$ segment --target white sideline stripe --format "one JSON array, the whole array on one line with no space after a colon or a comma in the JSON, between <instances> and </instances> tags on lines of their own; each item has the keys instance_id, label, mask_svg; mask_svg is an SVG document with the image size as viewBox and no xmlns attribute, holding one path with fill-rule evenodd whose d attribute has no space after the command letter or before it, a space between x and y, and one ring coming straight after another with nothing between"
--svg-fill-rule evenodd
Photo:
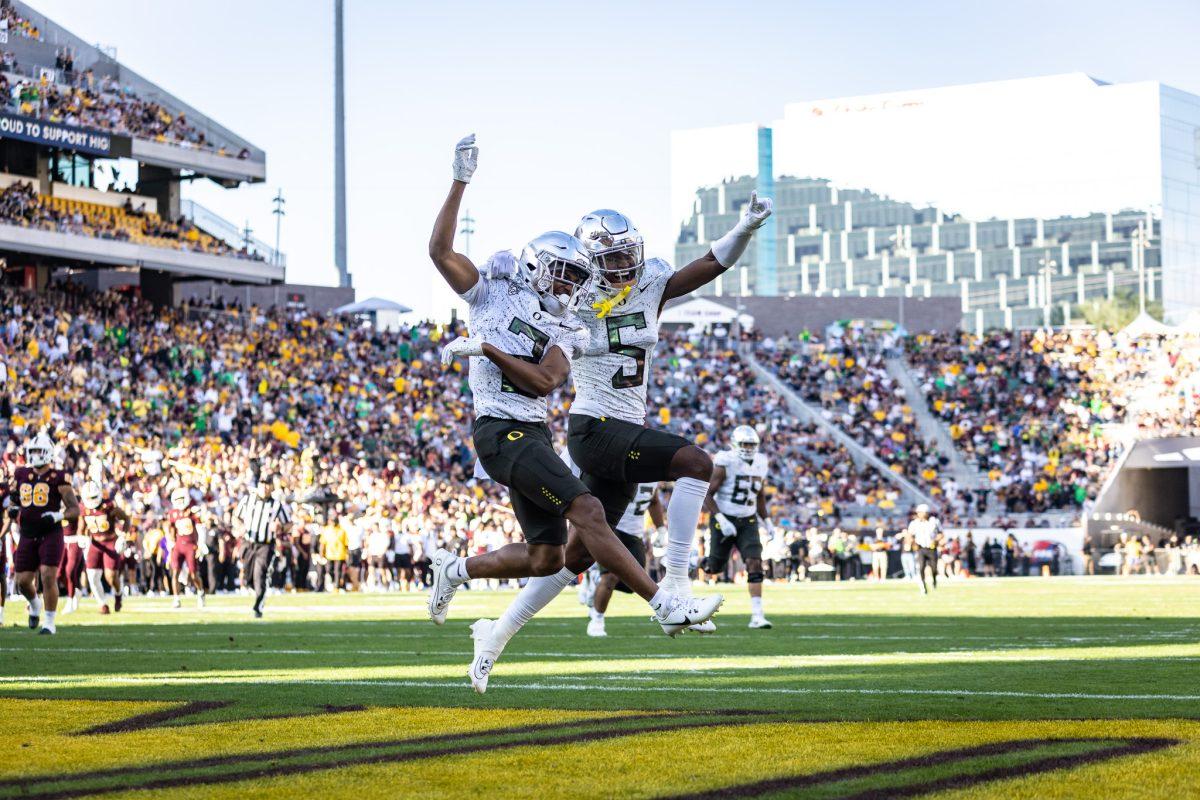
<instances>
[{"instance_id":1,"label":"white sideline stripe","mask_svg":"<svg viewBox=\"0 0 1200 800\"><path fill-rule=\"evenodd\" d=\"M690 687L646 686L628 687L586 683L560 684L535 683L515 685L491 685L489 689L520 691L542 691L655 692L676 693L820 695L825 694L854 695L886 695L1025 698L1034 699L1157 701L1200 701L1200 695L1170 694L1126 694L1063 692L1035 692L992 690L916 689L891 688L883 689L816 687L811 688L751 687ZM284 681L289 685L329 686L334 685L409 688L466 689L470 684L457 682L402 680L308 680ZM129 685L154 684L184 685L214 683L243 682L239 680L215 679L211 677L185 678L174 676L150 677L109 677L88 679L89 684ZM6 678L1 682L47 683L71 682L71 678Z\"/></svg>"},{"instance_id":2,"label":"white sideline stripe","mask_svg":"<svg viewBox=\"0 0 1200 800\"><path fill-rule=\"evenodd\" d=\"M418 653L400 650L350 650L272 649L250 648L245 649L215 648L155 648L151 649L108 647L93 648L75 647L43 647L39 646L21 647L11 647L8 652L36 652L111 653L137 653L150 655L167 654L192 655L228 654L241 655L318 655L327 656L344 654L353 655L422 656L427 655L460 657L465 659L472 655L472 650L446 651L422 650ZM542 656L558 658L597 659L598 653L540 652L515 652L509 654L509 659L530 656ZM602 655L606 658L625 659L673 659L682 657L677 654L668 653L654 654L624 654L607 652ZM0 677L0 683L9 679Z\"/></svg>"}]
</instances>

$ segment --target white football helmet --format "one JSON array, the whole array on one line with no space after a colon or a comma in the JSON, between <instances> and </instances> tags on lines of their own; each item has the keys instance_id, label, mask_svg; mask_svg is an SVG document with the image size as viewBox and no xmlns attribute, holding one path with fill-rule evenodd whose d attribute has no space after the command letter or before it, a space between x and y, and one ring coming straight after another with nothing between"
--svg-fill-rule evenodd
<instances>
[{"instance_id":1,"label":"white football helmet","mask_svg":"<svg viewBox=\"0 0 1200 800\"><path fill-rule=\"evenodd\" d=\"M84 483L81 489L81 500L84 506L89 509L97 509L101 504L103 497L100 486L95 481L89 481Z\"/></svg>"},{"instance_id":2,"label":"white football helmet","mask_svg":"<svg viewBox=\"0 0 1200 800\"><path fill-rule=\"evenodd\" d=\"M26 464L34 468L40 468L49 465L54 458L55 446L47 431L42 430L31 440L24 445Z\"/></svg>"},{"instance_id":3,"label":"white football helmet","mask_svg":"<svg viewBox=\"0 0 1200 800\"><path fill-rule=\"evenodd\" d=\"M189 491L184 487L177 487L171 492L170 499L172 507L180 511L185 510L191 505L191 497Z\"/></svg>"},{"instance_id":4,"label":"white football helmet","mask_svg":"<svg viewBox=\"0 0 1200 800\"><path fill-rule=\"evenodd\" d=\"M582 298L584 289L591 277L591 255L583 243L575 237L561 231L551 231L534 238L524 247L518 260L518 272L524 282L540 296L547 311L556 316L575 309Z\"/></svg>"},{"instance_id":5,"label":"white football helmet","mask_svg":"<svg viewBox=\"0 0 1200 800\"><path fill-rule=\"evenodd\" d=\"M752 463L758 451L761 439L753 427L746 425L736 427L731 436L733 448L745 462Z\"/></svg>"},{"instance_id":6,"label":"white football helmet","mask_svg":"<svg viewBox=\"0 0 1200 800\"><path fill-rule=\"evenodd\" d=\"M603 294L614 295L627 285L636 284L644 271L644 239L634 225L625 215L610 209L600 209L586 215L581 219L574 236L582 241L591 254L598 288Z\"/></svg>"}]
</instances>

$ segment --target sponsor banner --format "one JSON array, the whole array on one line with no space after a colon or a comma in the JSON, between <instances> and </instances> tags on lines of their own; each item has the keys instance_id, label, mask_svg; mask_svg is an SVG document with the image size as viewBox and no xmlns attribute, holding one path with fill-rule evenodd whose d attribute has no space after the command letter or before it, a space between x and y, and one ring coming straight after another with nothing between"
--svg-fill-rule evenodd
<instances>
[{"instance_id":1,"label":"sponsor banner","mask_svg":"<svg viewBox=\"0 0 1200 800\"><path fill-rule=\"evenodd\" d=\"M114 156L128 155L129 145L126 137L115 136L108 132L37 119L9 113L0 113L0 138L9 138L99 156Z\"/></svg>"},{"instance_id":2,"label":"sponsor banner","mask_svg":"<svg viewBox=\"0 0 1200 800\"><path fill-rule=\"evenodd\" d=\"M995 539L1003 545L1009 533L1013 535L1030 558L1030 575L1041 574L1043 565L1049 565L1053 573L1057 564L1057 575L1083 574L1083 556L1082 551L1084 532L1082 527L1048 528L1014 528L1010 529L979 527L975 528L948 528L943 530L948 538L965 538L966 532L970 531L978 549L990 539ZM983 563L981 554L978 563Z\"/></svg>"}]
</instances>

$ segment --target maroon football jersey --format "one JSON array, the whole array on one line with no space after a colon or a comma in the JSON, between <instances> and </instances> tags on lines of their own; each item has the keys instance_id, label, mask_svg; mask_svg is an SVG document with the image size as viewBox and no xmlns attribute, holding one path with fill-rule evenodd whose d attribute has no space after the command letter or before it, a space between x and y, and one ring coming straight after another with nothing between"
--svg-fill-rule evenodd
<instances>
[{"instance_id":1,"label":"maroon football jersey","mask_svg":"<svg viewBox=\"0 0 1200 800\"><path fill-rule=\"evenodd\" d=\"M168 513L167 519L169 524L174 531L176 540L194 545L198 543L197 519L190 508L182 511L172 508Z\"/></svg>"},{"instance_id":2,"label":"maroon football jersey","mask_svg":"<svg viewBox=\"0 0 1200 800\"><path fill-rule=\"evenodd\" d=\"M117 532L115 528L115 516L113 512L114 507L112 501L106 499L95 509L82 508L80 520L84 533L96 541L103 542L113 542L117 537Z\"/></svg>"},{"instance_id":3,"label":"maroon football jersey","mask_svg":"<svg viewBox=\"0 0 1200 800\"><path fill-rule=\"evenodd\" d=\"M55 512L64 510L60 488L70 482L64 471L52 468L40 473L29 467L19 467L15 471L10 491L20 507L19 520L22 535L40 536L56 528L56 524L43 517L46 512Z\"/></svg>"}]
</instances>

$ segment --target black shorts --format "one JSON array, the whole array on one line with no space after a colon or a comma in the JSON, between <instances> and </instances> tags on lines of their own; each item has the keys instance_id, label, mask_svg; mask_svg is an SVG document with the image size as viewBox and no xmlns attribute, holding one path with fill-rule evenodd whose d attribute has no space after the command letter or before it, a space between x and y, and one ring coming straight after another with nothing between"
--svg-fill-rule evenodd
<instances>
[{"instance_id":1,"label":"black shorts","mask_svg":"<svg viewBox=\"0 0 1200 800\"><path fill-rule=\"evenodd\" d=\"M679 450L690 445L689 441L677 435L610 417L595 417L574 414L569 416L568 431L568 448L572 460L581 471L581 480L602 503L609 525L615 528L635 495L638 483L668 480L671 461Z\"/></svg>"},{"instance_id":2,"label":"black shorts","mask_svg":"<svg viewBox=\"0 0 1200 800\"><path fill-rule=\"evenodd\" d=\"M356 548L348 551L348 566L355 568L361 568L363 561L362 550Z\"/></svg>"},{"instance_id":3,"label":"black shorts","mask_svg":"<svg viewBox=\"0 0 1200 800\"><path fill-rule=\"evenodd\" d=\"M640 566L645 567L646 561L645 543L643 537L629 534L619 531L614 531L618 539L627 549ZM627 593L633 592L624 582L618 582L614 589ZM600 575L608 574L608 570L600 565L599 570Z\"/></svg>"},{"instance_id":4,"label":"black shorts","mask_svg":"<svg viewBox=\"0 0 1200 800\"><path fill-rule=\"evenodd\" d=\"M563 515L576 498L589 492L588 487L574 475L553 448L550 432L545 423L530 423L492 417L479 417L473 425L473 438L478 459L489 477L509 488L511 505L527 543L563 545L567 539L567 525Z\"/></svg>"},{"instance_id":5,"label":"black shorts","mask_svg":"<svg viewBox=\"0 0 1200 800\"><path fill-rule=\"evenodd\" d=\"M395 555L395 565L397 569L408 570L412 569L413 565L411 554L407 553Z\"/></svg>"},{"instance_id":6,"label":"black shorts","mask_svg":"<svg viewBox=\"0 0 1200 800\"><path fill-rule=\"evenodd\" d=\"M728 517L736 529L736 536L725 536L717 529L715 517L710 521L710 540L709 553L703 566L704 571L711 574L718 574L724 571L735 545L744 562L762 557L762 547L757 516L748 517Z\"/></svg>"}]
</instances>

